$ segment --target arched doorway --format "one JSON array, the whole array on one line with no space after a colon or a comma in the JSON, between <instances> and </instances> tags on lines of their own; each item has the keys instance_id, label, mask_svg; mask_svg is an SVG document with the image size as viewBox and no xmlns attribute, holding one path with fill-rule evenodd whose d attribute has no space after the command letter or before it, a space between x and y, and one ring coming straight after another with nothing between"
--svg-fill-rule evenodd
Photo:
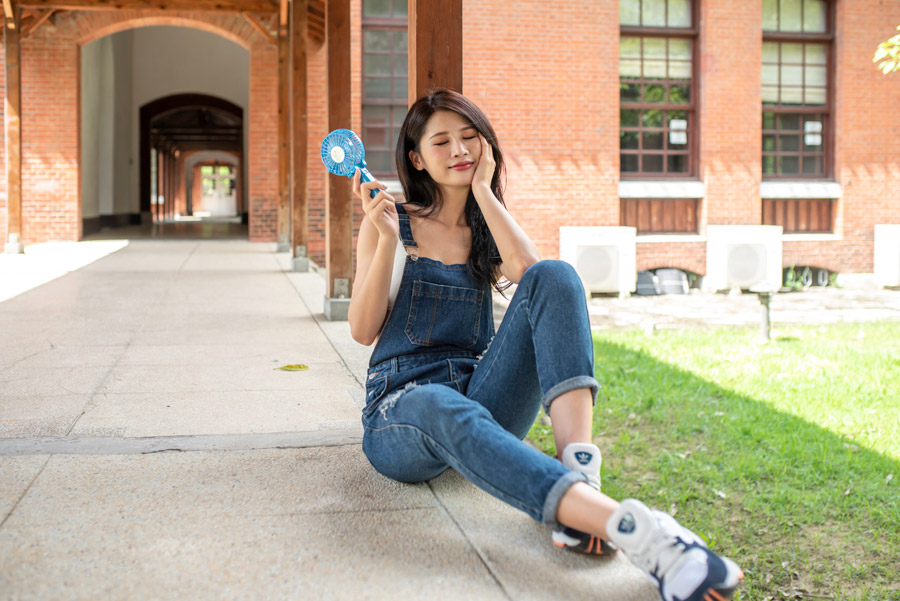
<instances>
[{"instance_id":1,"label":"arched doorway","mask_svg":"<svg viewBox=\"0 0 900 601\"><path fill-rule=\"evenodd\" d=\"M234 203L231 215L240 216L243 223L247 223L247 212L243 203L242 171L243 167L243 110L238 106L223 99L201 94L177 94L158 99L141 107L140 118L141 212L151 212L155 223L174 221L177 216L193 215L193 168L197 163L197 156L226 155L234 162L234 172L227 180L234 182ZM217 203L216 214L222 217L227 211Z\"/></svg>"}]
</instances>

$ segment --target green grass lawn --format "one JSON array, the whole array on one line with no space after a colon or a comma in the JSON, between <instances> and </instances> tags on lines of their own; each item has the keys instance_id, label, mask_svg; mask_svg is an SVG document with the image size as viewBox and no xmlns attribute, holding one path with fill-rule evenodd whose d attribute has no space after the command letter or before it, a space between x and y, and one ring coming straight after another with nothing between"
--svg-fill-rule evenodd
<instances>
[{"instance_id":1,"label":"green grass lawn","mask_svg":"<svg viewBox=\"0 0 900 601\"><path fill-rule=\"evenodd\" d=\"M747 577L736 599L819 599L900 600L900 322L781 328L770 343L761 345L757 328L646 332L595 332L596 376L601 385L595 412L593 436L603 452L603 491L615 498L634 497L676 515L677 519L706 539L710 547L737 560ZM551 455L556 453L550 428L538 422L531 431L531 440Z\"/></svg>"}]
</instances>

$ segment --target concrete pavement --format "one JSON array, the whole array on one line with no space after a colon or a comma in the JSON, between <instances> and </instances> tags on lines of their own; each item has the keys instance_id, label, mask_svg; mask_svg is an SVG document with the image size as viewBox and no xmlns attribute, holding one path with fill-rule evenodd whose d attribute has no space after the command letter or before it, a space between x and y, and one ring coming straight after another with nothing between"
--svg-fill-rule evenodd
<instances>
[{"instance_id":1,"label":"concrete pavement","mask_svg":"<svg viewBox=\"0 0 900 601\"><path fill-rule=\"evenodd\" d=\"M0 325L0 599L374 599L427 597L433 599L627 599L656 600L656 592L622 556L604 559L582 557L554 549L546 529L473 487L452 471L426 484L404 485L377 475L362 456L360 415L367 350L351 340L347 323L326 323L321 313L324 284L319 274L290 274L288 256L274 252L274 245L228 240L138 240L94 250L69 266L85 243L24 257L0 257ZM276 368L295 363L310 366L307 371L285 372ZM42 268L47 272L42 286L26 280Z\"/></svg>"}]
</instances>

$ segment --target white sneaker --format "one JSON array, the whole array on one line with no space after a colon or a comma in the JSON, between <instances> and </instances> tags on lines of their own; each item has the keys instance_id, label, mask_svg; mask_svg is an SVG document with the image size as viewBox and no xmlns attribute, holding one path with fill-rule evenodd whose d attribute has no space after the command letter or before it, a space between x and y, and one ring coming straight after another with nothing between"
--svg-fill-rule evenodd
<instances>
[{"instance_id":1,"label":"white sneaker","mask_svg":"<svg viewBox=\"0 0 900 601\"><path fill-rule=\"evenodd\" d=\"M584 473L587 477L590 485L599 491L601 483L600 472L602 457L599 449L596 445L589 443L570 443L564 449L561 458L564 465L570 469ZM614 551L607 543L598 537L569 528L565 527L560 531L552 531L552 541L558 547L577 552L597 555L608 554Z\"/></svg>"},{"instance_id":2,"label":"white sneaker","mask_svg":"<svg viewBox=\"0 0 900 601\"><path fill-rule=\"evenodd\" d=\"M659 511L652 511L643 504L633 499L626 499L608 520L607 531L613 543L623 550L630 561L645 572L658 588L664 601L721 601L729 597L743 578L743 573L734 562L711 552L699 537L679 524L669 515Z\"/></svg>"}]
</instances>

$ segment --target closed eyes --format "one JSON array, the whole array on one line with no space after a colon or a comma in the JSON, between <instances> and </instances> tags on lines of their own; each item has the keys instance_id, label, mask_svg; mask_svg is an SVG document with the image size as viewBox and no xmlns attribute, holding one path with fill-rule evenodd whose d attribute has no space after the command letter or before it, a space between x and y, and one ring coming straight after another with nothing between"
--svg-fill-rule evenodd
<instances>
[{"instance_id":1,"label":"closed eyes","mask_svg":"<svg viewBox=\"0 0 900 601\"><path fill-rule=\"evenodd\" d=\"M449 142L446 140L444 141L439 143L435 143L434 145L439 146L447 144ZM463 137L463 140L470 140L475 139L476 136L473 136L469 137Z\"/></svg>"}]
</instances>

